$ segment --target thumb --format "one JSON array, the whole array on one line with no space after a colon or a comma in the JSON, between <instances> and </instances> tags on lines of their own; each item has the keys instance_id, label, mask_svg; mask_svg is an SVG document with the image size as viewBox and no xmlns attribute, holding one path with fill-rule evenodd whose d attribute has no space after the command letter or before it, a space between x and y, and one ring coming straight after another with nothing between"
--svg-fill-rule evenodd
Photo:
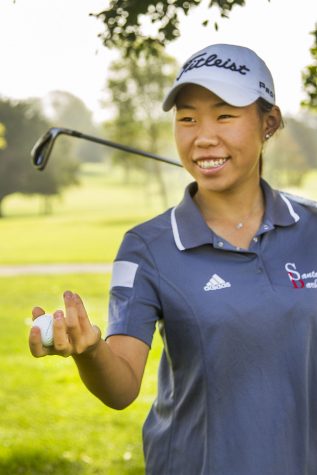
<instances>
[{"instance_id":1,"label":"thumb","mask_svg":"<svg viewBox=\"0 0 317 475\"><path fill-rule=\"evenodd\" d=\"M100 342L102 338L101 337L101 332L100 328L96 325L92 325L92 327L91 327L94 333L94 337L92 342L88 347L86 351L87 353L91 353L92 352L96 349Z\"/></svg>"},{"instance_id":2,"label":"thumb","mask_svg":"<svg viewBox=\"0 0 317 475\"><path fill-rule=\"evenodd\" d=\"M43 310L41 307L34 307L32 310L32 312L33 320L42 315L45 314L44 308Z\"/></svg>"},{"instance_id":3,"label":"thumb","mask_svg":"<svg viewBox=\"0 0 317 475\"><path fill-rule=\"evenodd\" d=\"M92 325L92 328L95 333L96 337L96 340L98 343L101 338L101 332L100 328L96 325Z\"/></svg>"}]
</instances>

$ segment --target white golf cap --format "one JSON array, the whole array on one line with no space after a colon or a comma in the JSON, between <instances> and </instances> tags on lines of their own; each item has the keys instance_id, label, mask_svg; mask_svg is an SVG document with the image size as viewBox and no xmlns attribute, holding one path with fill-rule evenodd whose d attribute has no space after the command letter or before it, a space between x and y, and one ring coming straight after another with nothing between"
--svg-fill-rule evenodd
<instances>
[{"instance_id":1,"label":"white golf cap","mask_svg":"<svg viewBox=\"0 0 317 475\"><path fill-rule=\"evenodd\" d=\"M209 90L218 96L226 102L234 106L246 106L254 102L261 97L271 104L275 104L275 96L273 78L268 68L265 63L255 52L250 49L245 47L227 44L215 44L207 47L192 55L185 63L163 103L163 110L167 111L171 109L175 103L176 97L181 88L187 84L194 84L199 85Z\"/></svg>"}]
</instances>

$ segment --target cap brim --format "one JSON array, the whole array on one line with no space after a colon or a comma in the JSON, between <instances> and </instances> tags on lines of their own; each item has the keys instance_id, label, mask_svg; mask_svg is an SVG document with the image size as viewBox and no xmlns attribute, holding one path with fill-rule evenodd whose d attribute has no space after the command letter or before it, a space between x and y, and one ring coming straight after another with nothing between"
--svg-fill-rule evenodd
<instances>
[{"instance_id":1,"label":"cap brim","mask_svg":"<svg viewBox=\"0 0 317 475\"><path fill-rule=\"evenodd\" d=\"M260 97L258 92L250 89L247 89L237 86L233 88L232 84L226 84L225 82L213 81L203 79L201 80L194 80L175 85L169 92L165 98L162 106L163 110L167 112L173 107L176 101L176 97L180 90L186 85L193 84L201 86L215 94L227 103L234 106L239 107L247 106L253 103Z\"/></svg>"}]
</instances>

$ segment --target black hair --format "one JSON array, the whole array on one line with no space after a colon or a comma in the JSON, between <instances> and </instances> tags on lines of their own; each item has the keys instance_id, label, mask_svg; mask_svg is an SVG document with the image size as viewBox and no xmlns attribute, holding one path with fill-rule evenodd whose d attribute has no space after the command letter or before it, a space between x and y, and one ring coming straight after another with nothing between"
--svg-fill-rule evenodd
<instances>
[{"instance_id":1,"label":"black hair","mask_svg":"<svg viewBox=\"0 0 317 475\"><path fill-rule=\"evenodd\" d=\"M256 104L259 115L261 119L265 114L270 112L273 109L274 105L270 103L261 97L257 99ZM263 168L263 156L261 152L259 163L259 166L260 176L262 176ZM284 126L283 118L281 118L281 121L279 127L281 130Z\"/></svg>"}]
</instances>

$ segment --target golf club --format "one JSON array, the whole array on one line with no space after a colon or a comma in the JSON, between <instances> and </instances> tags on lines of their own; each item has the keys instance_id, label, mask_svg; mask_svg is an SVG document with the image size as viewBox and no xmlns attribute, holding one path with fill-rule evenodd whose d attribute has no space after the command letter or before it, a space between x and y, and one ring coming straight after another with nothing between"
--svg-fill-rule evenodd
<instances>
[{"instance_id":1,"label":"golf club","mask_svg":"<svg viewBox=\"0 0 317 475\"><path fill-rule=\"evenodd\" d=\"M56 127L52 127L44 135L39 138L32 149L31 154L34 166L39 170L44 170L47 163L56 139L60 135L66 135L86 140L103 145L124 151L133 154L149 158L169 164L182 167L180 163L171 159L167 158L138 149L111 141L79 132L75 130Z\"/></svg>"}]
</instances>

